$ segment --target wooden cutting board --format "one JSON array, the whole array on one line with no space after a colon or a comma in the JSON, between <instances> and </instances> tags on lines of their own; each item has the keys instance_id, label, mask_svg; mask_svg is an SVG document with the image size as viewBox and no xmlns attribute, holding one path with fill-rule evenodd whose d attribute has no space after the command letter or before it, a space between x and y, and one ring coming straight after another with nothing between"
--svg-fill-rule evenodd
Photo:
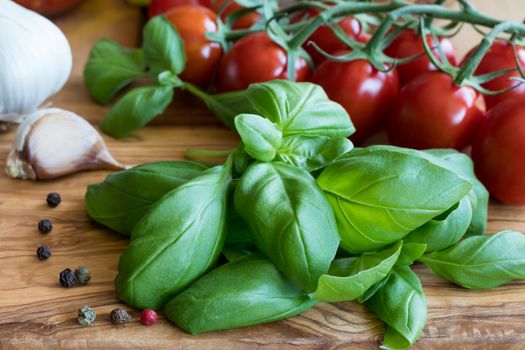
<instances>
[{"instance_id":1,"label":"wooden cutting board","mask_svg":"<svg viewBox=\"0 0 525 350\"><path fill-rule=\"evenodd\" d=\"M163 318L153 327L142 326L138 320L139 313L118 301L113 286L119 256L127 244L127 240L90 221L83 209L83 198L87 184L101 181L109 173L101 171L80 174L49 182L28 182L0 176L0 349L51 349L64 348L117 349L139 348L170 349L260 349L370 349L377 348L385 326L362 306L354 302L331 304L323 303L292 319L249 328L191 336L184 333ZM435 277L423 266L416 266L415 270L421 278L428 301L428 322L422 338L414 349L525 349L525 282L515 282L491 291L475 292L462 289ZM105 136L111 152L119 161L130 164L169 159L182 159L186 148L230 148L238 142L237 136L223 127L198 103L183 96L153 125L139 130L126 140L118 141ZM52 99L53 105L75 111L97 125L107 109L92 103L82 85L81 73L89 50L96 40L106 36L129 46L137 46L142 20L140 12L120 1L90 0L73 12L57 21L69 38L73 49L75 65L71 79L63 91ZM505 228L525 231L525 208L490 205L489 231L494 232ZM74 268L80 265L87 266L92 272L92 281L86 286L63 290L58 283L59 272L67 267ZM108 313L115 307L123 307L131 311L134 321L123 327L111 326ZM85 328L76 323L76 308L89 304L97 313L97 321ZM0 135L0 167L4 167L7 154L14 135L12 131ZM60 191L64 202L56 209L48 208L45 201L47 192ZM35 250L41 244L51 245L53 256L44 262L36 260ZM55 229L48 235L39 234L36 227L38 221L44 218L52 219ZM497 1L499 14L517 4L519 0ZM463 39L462 51L472 45L471 36ZM488 2L479 0L485 8Z\"/></svg>"}]
</instances>

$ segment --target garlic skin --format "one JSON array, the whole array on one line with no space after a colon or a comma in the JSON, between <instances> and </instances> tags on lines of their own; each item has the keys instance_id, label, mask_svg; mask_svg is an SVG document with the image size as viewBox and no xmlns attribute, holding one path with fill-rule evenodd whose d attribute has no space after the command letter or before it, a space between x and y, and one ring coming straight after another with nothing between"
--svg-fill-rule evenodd
<instances>
[{"instance_id":1,"label":"garlic skin","mask_svg":"<svg viewBox=\"0 0 525 350\"><path fill-rule=\"evenodd\" d=\"M63 87L71 72L72 66L72 58L71 49L65 36L59 28L46 18L17 4L10 0L0 0L0 121L19 123L26 114L34 111L49 97L57 92Z\"/></svg>"},{"instance_id":2,"label":"garlic skin","mask_svg":"<svg viewBox=\"0 0 525 350\"><path fill-rule=\"evenodd\" d=\"M18 128L15 140L7 160L6 172L10 177L35 180L39 179L44 180L55 178L85 170L105 169L112 170L120 170L125 168L111 156L102 138L95 128L84 119L72 112L56 108L50 108L36 111L25 118Z\"/></svg>"}]
</instances>

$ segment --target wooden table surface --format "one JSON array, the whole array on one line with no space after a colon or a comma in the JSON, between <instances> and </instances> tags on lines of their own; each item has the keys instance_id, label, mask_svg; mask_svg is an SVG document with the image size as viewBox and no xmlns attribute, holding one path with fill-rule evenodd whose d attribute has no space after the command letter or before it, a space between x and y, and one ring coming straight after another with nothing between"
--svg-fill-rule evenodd
<instances>
[{"instance_id":1,"label":"wooden table surface","mask_svg":"<svg viewBox=\"0 0 525 350\"><path fill-rule=\"evenodd\" d=\"M0 176L0 349L55 349L59 348L122 349L135 348L236 349L292 349L370 349L376 348L384 329L384 325L357 303L321 304L293 319L243 329L189 336L162 318L154 327L143 327L138 320L138 312L118 302L113 285L119 256L127 244L127 240L90 221L82 208L86 184L102 181L108 172L99 171L78 174L51 182L28 182ZM415 270L421 278L428 301L428 321L422 339L415 345L415 349L525 349L525 282L515 282L491 291L479 292L467 291L435 277L423 266L416 266ZM138 10L115 0L88 0L79 9L56 21L69 38L73 49L75 63L73 73L65 89L51 100L53 105L74 111L96 124L103 118L106 108L91 102L82 84L81 72L90 48L100 37L107 36L128 46L137 46L142 19ZM152 125L138 131L126 140L118 141L105 136L111 152L119 161L130 164L169 159L181 159L185 150L190 147L227 148L235 145L238 140L235 134L225 129L199 104L180 97L168 111ZM525 230L525 208L513 207L491 204L489 216L489 232L505 229ZM58 284L58 273L66 267L74 268L80 265L88 266L92 272L92 280L87 286L64 289ZM478 0L479 6L495 15L520 18L525 12L519 0L495 1ZM115 307L124 307L132 312L134 321L123 327L111 326L108 314ZM87 328L76 324L76 308L89 304L98 314L96 322ZM7 154L14 136L12 131L0 135L0 167L4 167ZM45 197L51 191L61 192L63 203L56 209L47 208ZM42 244L51 245L54 254L45 262L37 261L35 249ZM45 217L54 222L54 230L48 235L39 235L35 224ZM459 47L463 52L474 43L472 33L462 34Z\"/></svg>"}]
</instances>

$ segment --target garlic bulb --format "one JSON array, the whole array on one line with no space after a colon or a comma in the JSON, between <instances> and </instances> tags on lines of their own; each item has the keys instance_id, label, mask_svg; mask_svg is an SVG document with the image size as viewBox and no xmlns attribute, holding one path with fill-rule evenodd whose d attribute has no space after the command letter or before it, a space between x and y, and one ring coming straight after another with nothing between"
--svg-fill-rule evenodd
<instances>
[{"instance_id":1,"label":"garlic bulb","mask_svg":"<svg viewBox=\"0 0 525 350\"><path fill-rule=\"evenodd\" d=\"M72 112L56 108L38 110L25 118L18 128L15 140L7 160L6 173L11 177L35 180L39 179L51 179L84 170L104 169L119 170L125 168L111 156L102 138L95 128L84 119Z\"/></svg>"},{"instance_id":2,"label":"garlic bulb","mask_svg":"<svg viewBox=\"0 0 525 350\"><path fill-rule=\"evenodd\" d=\"M46 18L21 6L10 0L0 0L0 121L13 122L20 122L24 115L35 111L46 99L60 90L68 79L72 66L72 56L70 47L66 38L59 28Z\"/></svg>"}]
</instances>

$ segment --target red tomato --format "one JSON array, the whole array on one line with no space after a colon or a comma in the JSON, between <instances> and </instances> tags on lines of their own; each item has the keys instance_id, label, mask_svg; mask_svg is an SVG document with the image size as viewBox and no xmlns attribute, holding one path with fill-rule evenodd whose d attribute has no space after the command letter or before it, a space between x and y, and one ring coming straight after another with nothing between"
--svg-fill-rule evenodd
<instances>
[{"instance_id":1,"label":"red tomato","mask_svg":"<svg viewBox=\"0 0 525 350\"><path fill-rule=\"evenodd\" d=\"M216 15L209 9L205 7L192 5L182 5L173 8L166 13L166 18L175 26L185 45L185 52L187 60L185 69L180 75L182 80L204 86L209 84L213 78L219 63L222 53L222 49L219 43L210 41L205 36L206 32L216 32L218 28L216 21Z\"/></svg>"},{"instance_id":2,"label":"red tomato","mask_svg":"<svg viewBox=\"0 0 525 350\"><path fill-rule=\"evenodd\" d=\"M372 37L372 34L370 34L364 31L361 31L359 35L356 39L357 41L361 43L366 44L369 42Z\"/></svg>"},{"instance_id":3,"label":"red tomato","mask_svg":"<svg viewBox=\"0 0 525 350\"><path fill-rule=\"evenodd\" d=\"M308 44L310 41L318 45L321 49L330 54L346 49L348 48L339 40L328 26L320 26L307 40L304 45L305 50L309 53L315 64L317 65L324 61L325 57L320 54L314 47ZM359 21L352 17L345 17L338 22L338 26L350 37L357 40L360 34L361 30ZM315 17L320 13L320 10L314 9L309 9L292 20L293 23L310 18Z\"/></svg>"},{"instance_id":4,"label":"red tomato","mask_svg":"<svg viewBox=\"0 0 525 350\"><path fill-rule=\"evenodd\" d=\"M256 11L252 11L242 16L236 21L232 27L232 29L248 29L256 23L262 18L260 14ZM224 21L226 17L239 10L244 9L244 7L238 4L234 1L231 1L222 12L220 17ZM230 0L217 0L213 2L212 9L217 13L221 10L224 3Z\"/></svg>"},{"instance_id":5,"label":"red tomato","mask_svg":"<svg viewBox=\"0 0 525 350\"><path fill-rule=\"evenodd\" d=\"M285 50L271 40L266 33L261 32L248 35L237 41L225 55L222 60L219 73L218 88L221 92L246 89L251 83L262 82L278 79L288 79L287 68L287 56ZM295 62L296 76L296 81L303 81L308 79L310 71L305 60L299 57Z\"/></svg>"},{"instance_id":6,"label":"red tomato","mask_svg":"<svg viewBox=\"0 0 525 350\"><path fill-rule=\"evenodd\" d=\"M211 9L211 0L151 0L150 4L148 8L148 13L149 17L153 17L165 13L173 7L184 5L198 5L207 7Z\"/></svg>"},{"instance_id":7,"label":"red tomato","mask_svg":"<svg viewBox=\"0 0 525 350\"><path fill-rule=\"evenodd\" d=\"M441 72L431 72L419 76L403 87L394 101L389 120L388 133L390 142L395 145L419 149L440 148L454 148L460 150L470 144L476 131L485 118L485 107L483 96L472 88L467 86L457 87L450 76Z\"/></svg>"},{"instance_id":8,"label":"red tomato","mask_svg":"<svg viewBox=\"0 0 525 350\"><path fill-rule=\"evenodd\" d=\"M516 67L512 45L506 41L500 40L496 40L482 60L476 71L477 76L483 74ZM485 96L488 110L500 102L509 98L525 98L525 85L522 84L509 92L494 96ZM508 73L489 82L484 84L483 87L495 91L505 89L514 85L517 82L510 79L513 77L519 77L519 71ZM520 64L525 70L525 47L516 46ZM466 56L465 61L472 53L472 49Z\"/></svg>"},{"instance_id":9,"label":"red tomato","mask_svg":"<svg viewBox=\"0 0 525 350\"><path fill-rule=\"evenodd\" d=\"M46 16L55 16L63 13L71 9L81 2L83 0L41 0L37 1L33 0L14 0L23 6L39 13Z\"/></svg>"},{"instance_id":10,"label":"red tomato","mask_svg":"<svg viewBox=\"0 0 525 350\"><path fill-rule=\"evenodd\" d=\"M506 204L519 205L525 205L525 102L511 99L500 103L488 112L488 118L482 126L473 143L472 150L472 157L474 161L476 174L485 185L493 196Z\"/></svg>"},{"instance_id":11,"label":"red tomato","mask_svg":"<svg viewBox=\"0 0 525 350\"><path fill-rule=\"evenodd\" d=\"M405 30L386 48L385 53L391 57L401 59L413 56L424 52L424 48L421 37L417 35L413 30ZM406 64L396 66L402 86L421 74L432 71L438 70L430 61L426 55ZM451 64L456 65L457 61L455 50L451 41L445 38L439 38L439 44ZM427 35L427 42L430 47L437 46L432 40L432 36ZM437 49L433 50L437 58L438 56Z\"/></svg>"},{"instance_id":12,"label":"red tomato","mask_svg":"<svg viewBox=\"0 0 525 350\"><path fill-rule=\"evenodd\" d=\"M313 82L322 86L331 99L341 104L348 112L356 129L356 133L351 136L352 140L358 143L364 140L375 132L384 118L391 102L398 92L399 83L395 69L387 73L376 70L367 60L357 60L349 62L336 62L326 59L316 70L313 77Z\"/></svg>"}]
</instances>

